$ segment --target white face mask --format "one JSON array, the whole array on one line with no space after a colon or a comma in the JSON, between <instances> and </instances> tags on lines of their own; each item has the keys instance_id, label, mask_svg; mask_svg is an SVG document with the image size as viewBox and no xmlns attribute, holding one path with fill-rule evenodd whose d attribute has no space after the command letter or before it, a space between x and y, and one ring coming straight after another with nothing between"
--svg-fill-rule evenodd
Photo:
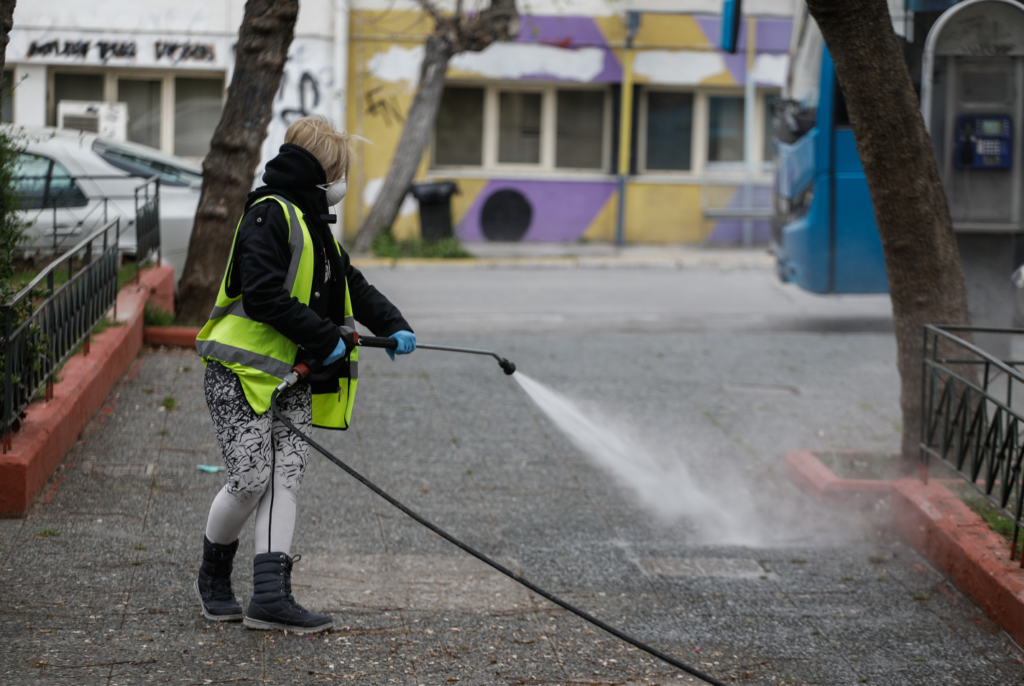
<instances>
[{"instance_id":1,"label":"white face mask","mask_svg":"<svg viewBox=\"0 0 1024 686\"><path fill-rule=\"evenodd\" d=\"M331 184L318 185L317 187L326 192L326 201L329 206L337 205L345 196L347 192L347 184L346 179L342 178Z\"/></svg>"}]
</instances>

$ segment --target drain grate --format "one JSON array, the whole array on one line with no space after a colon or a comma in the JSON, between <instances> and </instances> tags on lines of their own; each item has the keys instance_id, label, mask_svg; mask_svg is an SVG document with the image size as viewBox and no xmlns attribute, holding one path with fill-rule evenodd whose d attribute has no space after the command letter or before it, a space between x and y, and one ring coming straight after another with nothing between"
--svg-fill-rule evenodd
<instances>
[{"instance_id":1,"label":"drain grate","mask_svg":"<svg viewBox=\"0 0 1024 686\"><path fill-rule=\"evenodd\" d=\"M704 577L727 578L758 578L766 574L762 566L754 560L726 558L688 558L684 559L670 558L646 558L639 560L640 566L646 573L653 576L674 577Z\"/></svg>"},{"instance_id":2,"label":"drain grate","mask_svg":"<svg viewBox=\"0 0 1024 686\"><path fill-rule=\"evenodd\" d=\"M729 393L750 394L773 395L799 395L800 391L797 387L786 385L739 383L725 383L722 387L725 392Z\"/></svg>"},{"instance_id":3,"label":"drain grate","mask_svg":"<svg viewBox=\"0 0 1024 686\"><path fill-rule=\"evenodd\" d=\"M88 470L90 473L113 477L126 476L151 476L155 471L155 463L91 463Z\"/></svg>"}]
</instances>

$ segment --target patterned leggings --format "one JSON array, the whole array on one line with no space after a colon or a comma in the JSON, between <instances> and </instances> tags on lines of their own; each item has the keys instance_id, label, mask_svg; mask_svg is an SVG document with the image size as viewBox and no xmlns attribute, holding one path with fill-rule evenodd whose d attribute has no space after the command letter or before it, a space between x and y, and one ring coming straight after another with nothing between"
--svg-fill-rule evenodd
<instances>
[{"instance_id":1,"label":"patterned leggings","mask_svg":"<svg viewBox=\"0 0 1024 686\"><path fill-rule=\"evenodd\" d=\"M248 403L238 377L218 362L212 361L206 367L205 393L228 474L227 483L214 499L207 522L206 536L212 543L229 544L236 540L249 517L256 509L255 534L255 553L282 552L289 555L296 515L296 501L310 448L269 411L257 416ZM278 408L299 429L308 434L312 424L312 403L310 386L302 385L285 390L278 398Z\"/></svg>"}]
</instances>

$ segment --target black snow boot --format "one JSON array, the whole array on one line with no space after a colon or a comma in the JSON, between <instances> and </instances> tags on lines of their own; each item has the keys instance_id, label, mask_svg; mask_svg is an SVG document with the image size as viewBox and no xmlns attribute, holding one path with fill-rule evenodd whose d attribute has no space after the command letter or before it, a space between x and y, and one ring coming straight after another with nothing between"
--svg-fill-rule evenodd
<instances>
[{"instance_id":1,"label":"black snow boot","mask_svg":"<svg viewBox=\"0 0 1024 686\"><path fill-rule=\"evenodd\" d=\"M213 543L204 536L203 560L195 584L196 591L201 603L203 613L206 618L217 621L237 621L243 619L243 610L232 592L230 579L233 565L233 560L239 544L237 538L233 543L226 545Z\"/></svg>"},{"instance_id":2,"label":"black snow boot","mask_svg":"<svg viewBox=\"0 0 1024 686\"><path fill-rule=\"evenodd\" d=\"M293 600L291 592L291 573L293 565L300 557L291 558L283 552L259 553L254 559L254 591L243 624L249 628L262 630L277 629L302 634L316 633L334 627L333 618L329 615L308 612Z\"/></svg>"}]
</instances>

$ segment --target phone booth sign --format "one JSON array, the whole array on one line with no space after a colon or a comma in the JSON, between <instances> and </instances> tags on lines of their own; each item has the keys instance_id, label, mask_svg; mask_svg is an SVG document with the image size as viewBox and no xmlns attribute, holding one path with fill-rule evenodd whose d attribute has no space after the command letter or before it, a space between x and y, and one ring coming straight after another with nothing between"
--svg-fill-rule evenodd
<instances>
[{"instance_id":1,"label":"phone booth sign","mask_svg":"<svg viewBox=\"0 0 1024 686\"><path fill-rule=\"evenodd\" d=\"M932 143L958 241L972 322L976 326L1011 327L1024 325L1024 311L1014 305L1018 295L1009 277L1024 260L1024 219L1021 200L1024 190L1024 6L1011 0L968 0L947 10L930 30L925 44L922 75L922 112ZM993 349L997 339L976 341L999 356L1009 351Z\"/></svg>"},{"instance_id":2,"label":"phone booth sign","mask_svg":"<svg viewBox=\"0 0 1024 686\"><path fill-rule=\"evenodd\" d=\"M1021 125L1024 120L1024 6L1009 0L969 0L945 12L929 33L925 49L922 79L922 110L932 141L956 231L964 232L1015 232L1023 230L1020 199L1024 186L1024 167L1021 163L1022 146Z\"/></svg>"}]
</instances>

